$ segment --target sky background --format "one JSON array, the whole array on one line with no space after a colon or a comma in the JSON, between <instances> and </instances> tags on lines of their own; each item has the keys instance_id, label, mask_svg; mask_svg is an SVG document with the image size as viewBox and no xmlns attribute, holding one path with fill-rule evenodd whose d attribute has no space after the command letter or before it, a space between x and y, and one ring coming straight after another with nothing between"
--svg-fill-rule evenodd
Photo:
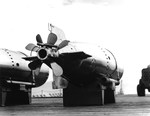
<instances>
[{"instance_id":1,"label":"sky background","mask_svg":"<svg viewBox=\"0 0 150 116\"><path fill-rule=\"evenodd\" d=\"M65 34L67 39L71 41L84 42L92 43L97 44L106 48L113 52L116 57L119 64L124 67L124 74L122 78L123 82L123 89L125 94L136 93L136 87L141 76L141 69L147 66L150 62L150 23L150 0L21 0L5 0L1 0L0 3L0 48L5 48L16 51L21 51L27 54L30 54L24 47L29 43L36 43L35 38L38 33L39 33L45 42L49 33L48 28L48 23L51 23L56 26L62 29Z\"/></svg>"}]
</instances>

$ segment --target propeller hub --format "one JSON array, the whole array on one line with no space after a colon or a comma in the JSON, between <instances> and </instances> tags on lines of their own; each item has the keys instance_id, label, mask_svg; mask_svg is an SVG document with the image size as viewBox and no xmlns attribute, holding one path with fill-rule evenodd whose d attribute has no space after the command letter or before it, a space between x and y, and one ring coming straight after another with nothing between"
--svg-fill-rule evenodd
<instances>
[{"instance_id":1,"label":"propeller hub","mask_svg":"<svg viewBox=\"0 0 150 116\"><path fill-rule=\"evenodd\" d=\"M44 49L45 48L40 48L37 53L37 57L41 60L43 60L47 59L48 55L48 50Z\"/></svg>"}]
</instances>

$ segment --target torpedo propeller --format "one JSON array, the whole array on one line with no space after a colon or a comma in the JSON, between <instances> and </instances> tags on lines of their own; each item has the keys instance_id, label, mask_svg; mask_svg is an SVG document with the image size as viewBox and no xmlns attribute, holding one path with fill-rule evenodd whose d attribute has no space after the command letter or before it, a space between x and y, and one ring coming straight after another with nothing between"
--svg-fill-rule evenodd
<instances>
[{"instance_id":1,"label":"torpedo propeller","mask_svg":"<svg viewBox=\"0 0 150 116\"><path fill-rule=\"evenodd\" d=\"M50 33L48 36L47 43L43 43L41 36L38 34L36 37L37 45L33 44L34 43L29 43L25 48L30 51L32 52L33 51L37 53L37 56L24 57L23 59L30 61L31 61L28 66L32 70L40 69L42 64L44 63L50 67L50 69L51 67L55 76L61 76L63 74L63 70L61 66L55 62L55 58L58 58L59 54L58 56L58 50L62 49L63 48L68 45L69 41L67 40L63 40L59 45L55 45L55 44L57 40L57 35L51 32Z\"/></svg>"}]
</instances>

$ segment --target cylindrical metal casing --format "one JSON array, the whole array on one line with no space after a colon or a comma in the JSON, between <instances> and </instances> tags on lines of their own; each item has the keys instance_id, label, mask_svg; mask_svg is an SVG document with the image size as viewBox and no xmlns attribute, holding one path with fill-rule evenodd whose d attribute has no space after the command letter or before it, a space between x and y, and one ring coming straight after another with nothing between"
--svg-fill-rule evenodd
<instances>
[{"instance_id":1,"label":"cylindrical metal casing","mask_svg":"<svg viewBox=\"0 0 150 116\"><path fill-rule=\"evenodd\" d=\"M34 74L37 71L31 71L28 66L28 65L30 62L23 59L22 58L27 56L27 55L21 52L17 52L11 51L7 49L0 49L0 81L1 79L6 80L13 81L28 82L32 82L36 80L36 85L34 86L39 86L43 84L44 84L48 77L49 73L48 67L44 67L44 66L42 67L40 72L38 76Z\"/></svg>"}]
</instances>

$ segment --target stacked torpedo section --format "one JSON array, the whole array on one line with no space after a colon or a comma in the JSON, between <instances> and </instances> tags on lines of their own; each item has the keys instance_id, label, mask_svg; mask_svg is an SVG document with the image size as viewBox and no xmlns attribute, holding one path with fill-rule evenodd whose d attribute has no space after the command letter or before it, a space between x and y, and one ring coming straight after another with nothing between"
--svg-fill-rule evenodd
<instances>
[{"instance_id":1,"label":"stacked torpedo section","mask_svg":"<svg viewBox=\"0 0 150 116\"><path fill-rule=\"evenodd\" d=\"M13 51L6 49L0 49L0 106L14 105L25 104L30 104L31 102L31 90L33 87L37 87L43 85L46 81L48 77L49 73L49 72L48 68L43 65L40 72L37 70L31 70L28 66L29 62L21 58L23 57L27 57L27 55L21 52L17 51Z\"/></svg>"},{"instance_id":2,"label":"stacked torpedo section","mask_svg":"<svg viewBox=\"0 0 150 116\"><path fill-rule=\"evenodd\" d=\"M123 69L118 66L117 61L113 54L108 50L103 48L91 45L79 43L69 42L71 41L66 40L65 36L62 30L52 25L50 25L51 29L48 30L50 30L50 34L48 36L47 43L43 43L43 42L39 33L36 37L37 45L35 45L31 43L26 46L26 49L32 52L32 51L36 52L37 56L24 57L22 58L28 61L32 61L28 65L31 70L36 70L41 68L42 63L44 63L49 67L52 69L54 81L53 82L53 88L63 88L63 102L64 106L75 106L98 105L102 105L108 103L115 103L115 97L114 93L116 84L117 85L119 85L119 81L121 78L123 74Z\"/></svg>"}]
</instances>

